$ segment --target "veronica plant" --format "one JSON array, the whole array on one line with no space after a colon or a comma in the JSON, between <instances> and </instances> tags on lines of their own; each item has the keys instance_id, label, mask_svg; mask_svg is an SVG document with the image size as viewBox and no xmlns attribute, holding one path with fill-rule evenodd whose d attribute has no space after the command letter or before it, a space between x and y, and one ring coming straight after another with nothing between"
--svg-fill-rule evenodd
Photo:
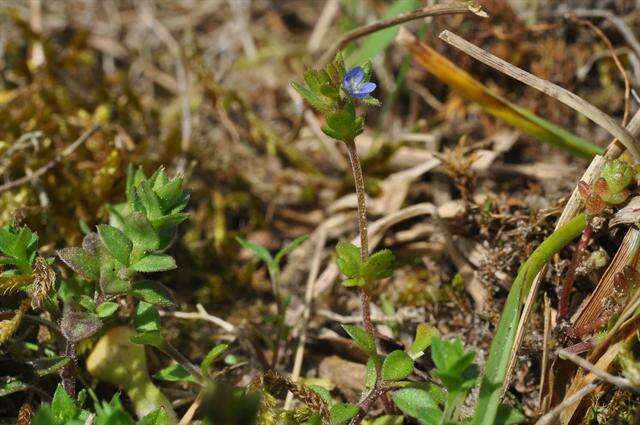
<instances>
[{"instance_id":1,"label":"veronica plant","mask_svg":"<svg viewBox=\"0 0 640 425\"><path fill-rule=\"evenodd\" d=\"M449 423L456 415L456 410L475 383L477 374L472 366L474 354L464 352L461 341L449 342L434 338L438 332L426 325L419 325L413 345L405 350L395 350L385 356L379 352L376 342L376 332L371 318L369 290L380 280L391 276L393 272L394 255L388 248L369 255L367 227L367 213L364 178L355 142L356 137L362 133L364 128L364 118L358 114L356 109L359 104L380 105L379 101L371 96L376 87L375 83L369 82L371 67L369 63L346 70L340 53L325 69L307 71L304 76L305 84L292 83L293 87L316 109L324 115L326 124L322 129L325 134L344 143L348 151L357 197L360 247L348 242L339 242L336 249L338 267L346 279L342 282L344 286L360 288L364 328L352 325L343 325L344 329L368 356L366 384L358 404L333 403L326 393L323 397L331 412L330 424L350 423L360 424L376 400L395 390L393 400L404 413L426 423ZM441 380L442 385L437 392L440 397L435 397L407 379L413 374L415 360L424 354L433 341L432 357L436 365L435 375ZM310 423L327 423L328 419L318 413Z\"/></svg>"}]
</instances>

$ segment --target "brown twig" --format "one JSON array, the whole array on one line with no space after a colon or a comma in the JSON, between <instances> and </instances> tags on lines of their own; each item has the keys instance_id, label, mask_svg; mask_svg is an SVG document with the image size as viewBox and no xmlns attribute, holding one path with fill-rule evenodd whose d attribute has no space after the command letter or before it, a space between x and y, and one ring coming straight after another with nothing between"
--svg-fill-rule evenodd
<instances>
[{"instance_id":1,"label":"brown twig","mask_svg":"<svg viewBox=\"0 0 640 425\"><path fill-rule=\"evenodd\" d=\"M640 58L640 44L634 34L634 32L623 19L617 16L609 10L599 9L593 9L587 10L580 9L571 11L572 15L581 17L604 18L614 25L622 35L630 46L638 58Z\"/></svg>"},{"instance_id":2,"label":"brown twig","mask_svg":"<svg viewBox=\"0 0 640 425\"><path fill-rule=\"evenodd\" d=\"M623 78L625 87L624 102L624 112L622 121L622 125L625 126L628 122L630 107L630 98L631 88L628 76L611 42L601 29L591 22L587 20L579 18L571 13L567 13L567 16L572 20L582 25L589 27L606 45L613 59Z\"/></svg>"},{"instance_id":3,"label":"brown twig","mask_svg":"<svg viewBox=\"0 0 640 425\"><path fill-rule=\"evenodd\" d=\"M29 182L39 177L49 171L83 144L95 133L102 127L100 125L96 125L85 132L76 140L46 164L30 174L4 184L0 186L0 193L13 189Z\"/></svg>"},{"instance_id":4,"label":"brown twig","mask_svg":"<svg viewBox=\"0 0 640 425\"><path fill-rule=\"evenodd\" d=\"M636 160L640 162L640 146L633 135L626 129L618 124L614 119L590 103L573 93L559 86L523 70L469 42L461 37L445 29L440 35L441 39L487 65L548 95L554 98L582 114L606 130L620 141Z\"/></svg>"},{"instance_id":5,"label":"brown twig","mask_svg":"<svg viewBox=\"0 0 640 425\"><path fill-rule=\"evenodd\" d=\"M600 385L600 380L595 380L584 387L577 392L572 395L564 400L543 416L534 424L537 425L549 425L553 424L558 416L568 407L580 400L593 391Z\"/></svg>"},{"instance_id":6,"label":"brown twig","mask_svg":"<svg viewBox=\"0 0 640 425\"><path fill-rule=\"evenodd\" d=\"M456 2L454 3L446 3L429 6L388 19L379 21L371 24L362 26L344 34L327 49L318 62L318 68L322 68L341 50L349 43L359 38L383 29L394 26L414 20L431 16L437 16L449 14L468 13L472 13L481 17L489 17L478 4Z\"/></svg>"},{"instance_id":7,"label":"brown twig","mask_svg":"<svg viewBox=\"0 0 640 425\"><path fill-rule=\"evenodd\" d=\"M577 355L562 349L561 349L556 352L560 358L566 359L588 371L605 382L624 390L632 392L636 394L640 394L640 388L632 383L627 379L616 376L598 368L593 364Z\"/></svg>"}]
</instances>

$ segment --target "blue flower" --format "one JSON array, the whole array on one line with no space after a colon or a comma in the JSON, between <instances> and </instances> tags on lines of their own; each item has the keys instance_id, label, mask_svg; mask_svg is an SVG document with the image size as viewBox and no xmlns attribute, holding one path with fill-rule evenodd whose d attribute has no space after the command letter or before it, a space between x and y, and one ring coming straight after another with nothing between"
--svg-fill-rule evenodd
<instances>
[{"instance_id":1,"label":"blue flower","mask_svg":"<svg viewBox=\"0 0 640 425\"><path fill-rule=\"evenodd\" d=\"M375 83L364 81L365 75L363 68L359 66L356 66L348 71L345 75L342 82L342 86L349 95L354 98L366 98L377 88Z\"/></svg>"}]
</instances>

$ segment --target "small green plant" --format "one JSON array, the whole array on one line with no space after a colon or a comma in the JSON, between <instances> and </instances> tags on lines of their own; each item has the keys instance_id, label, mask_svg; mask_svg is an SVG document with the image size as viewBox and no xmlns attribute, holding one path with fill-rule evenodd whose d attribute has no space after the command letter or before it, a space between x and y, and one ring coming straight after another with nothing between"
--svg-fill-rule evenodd
<instances>
[{"instance_id":1,"label":"small green plant","mask_svg":"<svg viewBox=\"0 0 640 425\"><path fill-rule=\"evenodd\" d=\"M381 103L370 95L377 86L369 81L371 68L369 62L346 71L341 54L338 54L333 62L321 70L310 70L305 73L305 86L293 82L293 87L316 109L325 116L326 124L323 128L325 134L344 143L349 155L358 203L358 222L360 241L360 247L348 242L339 242L336 248L337 263L341 273L347 278L341 283L346 287L358 287L361 295L363 328L353 325L343 325L344 330L369 357L367 365L367 379L359 403L355 405L340 403L334 405L327 393L323 397L331 413L331 424L360 424L376 401L390 392L394 392L393 399L400 411L425 423L450 423L458 417L457 410L476 381L477 371L473 365L474 353L464 351L461 340L450 342L438 339L436 330L425 325L419 325L413 345L406 350L396 350L382 356L377 347L375 328L371 319L369 295L371 289L379 280L393 276L394 256L390 250L385 249L369 255L367 227L367 213L364 178L355 142L356 137L363 132L364 118L357 114L358 103L377 106ZM414 362L431 346L432 360L436 365L433 375L441 380L442 386L433 386L432 391L425 390L423 385L406 381L414 373ZM320 424L322 418L318 414L314 420Z\"/></svg>"},{"instance_id":2,"label":"small green plant","mask_svg":"<svg viewBox=\"0 0 640 425\"><path fill-rule=\"evenodd\" d=\"M307 240L308 236L304 235L297 238L287 245L279 250L274 256L264 247L244 239L237 237L238 243L255 254L257 258L264 262L267 266L273 294L276 300L277 314L273 319L278 329L276 337L272 344L273 352L271 367L275 368L278 363L281 343L282 339L286 336L287 328L284 320L288 303L281 295L279 285L280 269L282 260Z\"/></svg>"}]
</instances>

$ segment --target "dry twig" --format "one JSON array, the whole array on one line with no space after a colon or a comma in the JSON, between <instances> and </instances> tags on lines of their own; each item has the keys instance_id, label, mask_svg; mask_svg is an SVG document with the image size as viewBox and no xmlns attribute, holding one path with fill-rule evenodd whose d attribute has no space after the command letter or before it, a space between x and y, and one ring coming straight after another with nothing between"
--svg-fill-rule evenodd
<instances>
[{"instance_id":1,"label":"dry twig","mask_svg":"<svg viewBox=\"0 0 640 425\"><path fill-rule=\"evenodd\" d=\"M481 17L489 17L478 4L469 3L453 2L429 6L388 19L377 22L357 28L344 34L327 49L318 62L318 68L322 68L341 50L351 42L359 38L380 30L405 23L414 20L432 16L437 16L450 14L471 13Z\"/></svg>"}]
</instances>

